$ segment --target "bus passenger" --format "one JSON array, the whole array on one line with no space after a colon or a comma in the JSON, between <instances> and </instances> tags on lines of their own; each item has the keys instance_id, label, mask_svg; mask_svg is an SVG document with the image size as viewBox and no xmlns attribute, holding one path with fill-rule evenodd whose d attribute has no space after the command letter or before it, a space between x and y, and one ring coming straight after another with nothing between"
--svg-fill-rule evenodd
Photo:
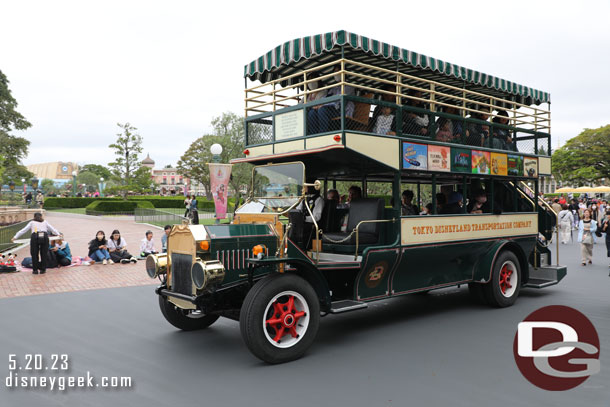
<instances>
[{"instance_id":1,"label":"bus passenger","mask_svg":"<svg viewBox=\"0 0 610 407\"><path fill-rule=\"evenodd\" d=\"M336 101L331 103L325 104L316 109L309 109L308 116L308 128L310 134L321 133L326 132L330 130L330 123L333 118L340 116L341 109L340 111L341 101ZM336 73L333 78L337 85L329 89L328 89L326 97L330 97L341 94L341 73ZM346 101L345 110L345 117L352 117L354 112L355 106L352 100ZM355 88L348 85L344 85L344 95L355 95ZM333 72L337 72L341 70L339 65L335 65Z\"/></svg>"},{"instance_id":2,"label":"bus passenger","mask_svg":"<svg viewBox=\"0 0 610 407\"><path fill-rule=\"evenodd\" d=\"M452 129L452 139L456 141L461 140L463 129L462 122L458 119L448 119L451 124L450 128ZM453 106L446 106L442 109L445 113L457 116L461 115L460 114L457 108ZM437 122L439 128L442 126Z\"/></svg>"},{"instance_id":3,"label":"bus passenger","mask_svg":"<svg viewBox=\"0 0 610 407\"><path fill-rule=\"evenodd\" d=\"M321 99L327 96L327 90L314 91L320 87L320 81L316 79L320 76L318 72L312 72L307 75L308 84L307 85L307 89L311 92L307 94L306 98L308 103L314 101ZM323 105L318 105L311 108L313 109L317 109ZM304 99L299 99L299 104L304 103Z\"/></svg>"},{"instance_id":4,"label":"bus passenger","mask_svg":"<svg viewBox=\"0 0 610 407\"><path fill-rule=\"evenodd\" d=\"M442 213L442 208L447 204L447 200L445 194L441 192L440 192L436 194L436 208L437 206L436 213L438 214Z\"/></svg>"},{"instance_id":5,"label":"bus passenger","mask_svg":"<svg viewBox=\"0 0 610 407\"><path fill-rule=\"evenodd\" d=\"M467 129L467 137L466 144L474 146L484 146L486 140L489 135L489 126L476 123L469 123ZM489 109L488 107L480 107L477 109L483 113L473 113L470 117L483 121L487 121L489 117L488 113Z\"/></svg>"},{"instance_id":6,"label":"bus passenger","mask_svg":"<svg viewBox=\"0 0 610 407\"><path fill-rule=\"evenodd\" d=\"M353 185L348 189L348 196L347 201L348 205L351 201L355 200L363 198L362 197L362 190L359 186Z\"/></svg>"},{"instance_id":7,"label":"bus passenger","mask_svg":"<svg viewBox=\"0 0 610 407\"><path fill-rule=\"evenodd\" d=\"M452 142L454 138L453 133L452 124L451 120L446 118L442 117L437 120L437 132L435 137L436 141L444 142L448 142L448 143Z\"/></svg>"},{"instance_id":8,"label":"bus passenger","mask_svg":"<svg viewBox=\"0 0 610 407\"><path fill-rule=\"evenodd\" d=\"M459 214L463 213L462 209L463 203L463 197L461 193L456 191L452 191L450 195L447 204L442 206L441 214Z\"/></svg>"},{"instance_id":9,"label":"bus passenger","mask_svg":"<svg viewBox=\"0 0 610 407\"><path fill-rule=\"evenodd\" d=\"M494 127L493 132L493 137L494 141L493 144L496 144L496 140L497 138L499 147L494 146L491 148L497 148L505 150L514 151L518 151L515 144L510 136L509 131L503 128ZM500 124L507 125L509 121L508 118L508 113L503 110L499 110L497 116L491 122Z\"/></svg>"},{"instance_id":10,"label":"bus passenger","mask_svg":"<svg viewBox=\"0 0 610 407\"><path fill-rule=\"evenodd\" d=\"M431 215L433 210L433 206L432 203L428 203L428 204L424 206L422 212L421 210L420 215Z\"/></svg>"},{"instance_id":11,"label":"bus passenger","mask_svg":"<svg viewBox=\"0 0 610 407\"><path fill-rule=\"evenodd\" d=\"M401 216L407 216L418 215L420 211L417 205L412 204L413 196L414 198L414 194L411 190L406 190L402 192L401 201Z\"/></svg>"},{"instance_id":12,"label":"bus passenger","mask_svg":"<svg viewBox=\"0 0 610 407\"><path fill-rule=\"evenodd\" d=\"M403 128L403 132L407 134L420 135L424 136L428 134L428 130L429 118L427 114L423 113L418 113L405 110L406 119ZM427 109L427 106L423 102L409 98L405 106L410 106L422 109ZM407 95L420 99L424 96L421 91L412 89L408 90Z\"/></svg>"},{"instance_id":13,"label":"bus passenger","mask_svg":"<svg viewBox=\"0 0 610 407\"><path fill-rule=\"evenodd\" d=\"M384 106L381 109L381 113L378 115L374 123L373 133L385 135L396 135L396 119L395 115L390 107Z\"/></svg>"},{"instance_id":14,"label":"bus passenger","mask_svg":"<svg viewBox=\"0 0 610 407\"><path fill-rule=\"evenodd\" d=\"M487 203L487 197L485 191L482 189L477 189L474 193L472 199L467 206L467 212L473 214L490 213Z\"/></svg>"},{"instance_id":15,"label":"bus passenger","mask_svg":"<svg viewBox=\"0 0 610 407\"><path fill-rule=\"evenodd\" d=\"M329 189L327 193L327 200L334 200L338 203L336 204L340 203L340 197L338 191L335 189Z\"/></svg>"}]
</instances>

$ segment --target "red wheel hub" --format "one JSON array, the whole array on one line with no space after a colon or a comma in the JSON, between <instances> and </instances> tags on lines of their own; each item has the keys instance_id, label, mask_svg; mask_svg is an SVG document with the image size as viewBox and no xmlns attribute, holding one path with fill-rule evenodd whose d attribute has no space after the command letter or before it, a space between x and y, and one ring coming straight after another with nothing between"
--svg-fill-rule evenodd
<instances>
[{"instance_id":1,"label":"red wheel hub","mask_svg":"<svg viewBox=\"0 0 610 407\"><path fill-rule=\"evenodd\" d=\"M508 269L507 265L504 265L501 270L500 273L500 278L499 282L502 293L506 293L507 289L512 288L512 286L509 281L513 272L513 271Z\"/></svg>"},{"instance_id":2,"label":"red wheel hub","mask_svg":"<svg viewBox=\"0 0 610 407\"><path fill-rule=\"evenodd\" d=\"M307 314L303 311L298 311L294 305L294 295L289 295L287 302L283 303L279 302L279 299L273 303L273 313L270 318L266 320L266 325L274 329L276 334L273 339L275 342L279 343L284 336L289 334L296 339L298 336L296 326L300 318L304 317Z\"/></svg>"}]
</instances>

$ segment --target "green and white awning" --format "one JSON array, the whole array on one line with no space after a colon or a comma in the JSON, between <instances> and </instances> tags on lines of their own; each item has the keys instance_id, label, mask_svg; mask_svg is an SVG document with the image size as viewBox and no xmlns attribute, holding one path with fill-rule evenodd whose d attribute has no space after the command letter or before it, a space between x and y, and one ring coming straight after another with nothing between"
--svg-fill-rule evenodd
<instances>
[{"instance_id":1,"label":"green and white awning","mask_svg":"<svg viewBox=\"0 0 610 407\"><path fill-rule=\"evenodd\" d=\"M402 72L453 84L461 83L471 89L484 90L492 90L491 94L508 99L508 95L515 95L518 102L528 104L550 103L550 94L545 92L444 61L342 30L338 31L295 39L279 45L262 56L246 65L244 69L244 76L250 79L265 82L309 68L317 63L327 62L340 56L343 46L345 57L376 66L389 67Z\"/></svg>"}]
</instances>

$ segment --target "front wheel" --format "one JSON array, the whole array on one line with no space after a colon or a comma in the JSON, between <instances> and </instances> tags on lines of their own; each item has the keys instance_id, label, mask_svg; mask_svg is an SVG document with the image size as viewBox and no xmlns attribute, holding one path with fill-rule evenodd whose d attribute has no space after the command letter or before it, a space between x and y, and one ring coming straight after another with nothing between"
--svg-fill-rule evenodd
<instances>
[{"instance_id":1,"label":"front wheel","mask_svg":"<svg viewBox=\"0 0 610 407\"><path fill-rule=\"evenodd\" d=\"M487 303L492 306L499 307L506 307L514 304L520 292L521 280L521 272L518 258L513 252L507 251L503 251L498 256L494 264L491 278L489 282L483 286L483 290Z\"/></svg>"},{"instance_id":2,"label":"front wheel","mask_svg":"<svg viewBox=\"0 0 610 407\"><path fill-rule=\"evenodd\" d=\"M256 284L248 293L243 303L240 314L240 328L242 336L249 350L258 358L268 363L283 363L300 358L314 341L319 326L320 310L317 295L309 283L297 275L289 274L273 274Z\"/></svg>"},{"instance_id":3,"label":"front wheel","mask_svg":"<svg viewBox=\"0 0 610 407\"><path fill-rule=\"evenodd\" d=\"M187 310L179 308L169 301L164 297L160 295L159 298L159 303L162 314L170 324L179 329L186 331L198 330L206 328L213 324L219 317L218 315L206 315L197 310Z\"/></svg>"}]
</instances>

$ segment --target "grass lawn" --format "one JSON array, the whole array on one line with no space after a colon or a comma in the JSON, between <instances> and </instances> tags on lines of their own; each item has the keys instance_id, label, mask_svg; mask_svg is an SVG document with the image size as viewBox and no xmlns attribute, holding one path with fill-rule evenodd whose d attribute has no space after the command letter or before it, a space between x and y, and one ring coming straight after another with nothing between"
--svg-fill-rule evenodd
<instances>
[{"instance_id":1,"label":"grass lawn","mask_svg":"<svg viewBox=\"0 0 610 407\"><path fill-rule=\"evenodd\" d=\"M47 211L52 212L74 213L77 214L86 214L85 212L85 208L68 208L58 209L52 208L50 209L46 209Z\"/></svg>"}]
</instances>

